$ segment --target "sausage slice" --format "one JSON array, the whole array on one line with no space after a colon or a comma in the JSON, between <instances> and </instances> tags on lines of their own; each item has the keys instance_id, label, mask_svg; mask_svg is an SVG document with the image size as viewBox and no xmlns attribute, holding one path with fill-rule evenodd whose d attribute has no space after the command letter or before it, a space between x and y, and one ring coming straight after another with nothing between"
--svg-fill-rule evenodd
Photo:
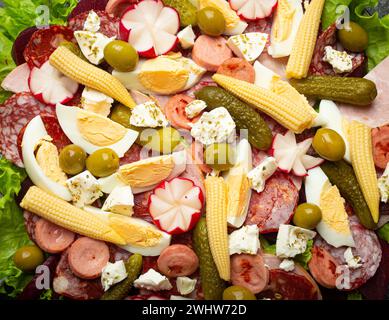
<instances>
[{"instance_id":1,"label":"sausage slice","mask_svg":"<svg viewBox=\"0 0 389 320\"><path fill-rule=\"evenodd\" d=\"M179 244L175 244L170 246L163 250L157 261L157 265L159 270L165 275L169 277L187 276L190 275L196 271L199 265L199 261L197 256L193 250L185 245Z\"/></svg>"},{"instance_id":2,"label":"sausage slice","mask_svg":"<svg viewBox=\"0 0 389 320\"><path fill-rule=\"evenodd\" d=\"M238 58L234 57L235 58L230 58L226 60L221 64L217 70L217 74L221 74L251 83L255 83L255 71L252 65L242 58Z\"/></svg>"}]
</instances>

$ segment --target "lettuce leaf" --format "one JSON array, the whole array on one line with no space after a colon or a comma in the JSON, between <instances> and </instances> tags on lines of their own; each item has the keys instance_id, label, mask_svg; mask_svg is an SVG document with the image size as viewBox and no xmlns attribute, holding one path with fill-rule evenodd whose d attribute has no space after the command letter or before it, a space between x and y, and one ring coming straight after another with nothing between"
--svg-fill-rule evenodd
<instances>
[{"instance_id":1,"label":"lettuce leaf","mask_svg":"<svg viewBox=\"0 0 389 320\"><path fill-rule=\"evenodd\" d=\"M0 7L0 83L5 77L15 66L11 55L12 45L19 33L28 27L36 25L42 25L55 24L62 25L66 23L67 17L76 5L78 0L2 0L3 7ZM11 94L0 88L0 103L4 102Z\"/></svg>"},{"instance_id":2,"label":"lettuce leaf","mask_svg":"<svg viewBox=\"0 0 389 320\"><path fill-rule=\"evenodd\" d=\"M269 242L264 236L260 235L260 245L263 251L268 254L276 255L276 244L270 244Z\"/></svg>"},{"instance_id":3,"label":"lettuce leaf","mask_svg":"<svg viewBox=\"0 0 389 320\"><path fill-rule=\"evenodd\" d=\"M22 181L25 179L26 175L25 171L15 166L3 158L0 158L0 194L2 195L0 199L0 277L1 281L0 288L0 293L5 293L12 297L14 297L24 289L25 285L31 280L31 275L25 274L14 265L12 258L16 250L20 247L31 243L25 229L22 212L15 200L15 197L20 190Z\"/></svg>"},{"instance_id":4,"label":"lettuce leaf","mask_svg":"<svg viewBox=\"0 0 389 320\"><path fill-rule=\"evenodd\" d=\"M348 293L347 298L347 300L363 300L363 297L361 293L357 291L353 291L353 292Z\"/></svg>"},{"instance_id":5,"label":"lettuce leaf","mask_svg":"<svg viewBox=\"0 0 389 320\"><path fill-rule=\"evenodd\" d=\"M382 226L382 227L378 229L377 233L380 238L389 243L389 222Z\"/></svg>"},{"instance_id":6,"label":"lettuce leaf","mask_svg":"<svg viewBox=\"0 0 389 320\"><path fill-rule=\"evenodd\" d=\"M377 12L375 12L371 15L367 13L365 9L370 8L375 8L380 0L326 0L322 16L322 29L325 30L329 26L336 21L341 12L336 13L336 8L341 5L345 5L349 7L350 11L350 20L359 24L365 29L368 34L369 40L368 47L366 50L366 54L368 58L368 71L372 70L378 64L389 55L389 14L381 18L379 16Z\"/></svg>"},{"instance_id":7,"label":"lettuce leaf","mask_svg":"<svg viewBox=\"0 0 389 320\"><path fill-rule=\"evenodd\" d=\"M313 240L308 240L307 242L307 246L305 252L301 254L295 256L294 261L298 263L303 267L306 269L308 269L308 264L312 257L312 254Z\"/></svg>"}]
</instances>

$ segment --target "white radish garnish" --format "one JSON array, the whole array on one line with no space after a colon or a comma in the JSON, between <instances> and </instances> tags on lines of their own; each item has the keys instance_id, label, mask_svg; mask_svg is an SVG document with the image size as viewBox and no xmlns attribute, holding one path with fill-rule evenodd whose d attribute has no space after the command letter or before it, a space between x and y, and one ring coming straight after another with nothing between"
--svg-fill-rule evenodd
<instances>
[{"instance_id":1,"label":"white radish garnish","mask_svg":"<svg viewBox=\"0 0 389 320\"><path fill-rule=\"evenodd\" d=\"M271 15L273 11L276 7L278 0L229 0L230 5L232 9L236 11L239 16L243 19L250 21L262 19L267 17Z\"/></svg>"},{"instance_id":2,"label":"white radish garnish","mask_svg":"<svg viewBox=\"0 0 389 320\"><path fill-rule=\"evenodd\" d=\"M177 34L180 24L179 16L176 10L170 7L164 7L163 3L159 0L144 0L139 3L130 6L123 15L120 22L120 33L121 39L129 42L138 52L142 57L152 58L166 53L172 50L178 42Z\"/></svg>"},{"instance_id":3,"label":"white radish garnish","mask_svg":"<svg viewBox=\"0 0 389 320\"><path fill-rule=\"evenodd\" d=\"M185 178L178 177L169 181L165 181L155 189L149 200L149 212L153 219L155 224L162 230L171 234L177 234L186 232L194 227L201 215L204 199L203 194L200 188L194 184L192 180Z\"/></svg>"},{"instance_id":4,"label":"white radish garnish","mask_svg":"<svg viewBox=\"0 0 389 320\"><path fill-rule=\"evenodd\" d=\"M55 105L59 103L63 104L72 99L79 87L78 83L69 78L50 65L49 61L47 61L39 68L35 67L31 70L29 80L29 89L36 98L44 103L51 105Z\"/></svg>"},{"instance_id":5,"label":"white radish garnish","mask_svg":"<svg viewBox=\"0 0 389 320\"><path fill-rule=\"evenodd\" d=\"M324 161L323 159L314 157L306 154L310 147L313 139L309 138L297 144L295 135L292 131L288 131L285 135L279 134L276 135L273 141L272 147L270 151L271 155L276 159L278 166L280 170L287 173L291 172L297 176L305 176L308 170L315 167L320 165Z\"/></svg>"}]
</instances>

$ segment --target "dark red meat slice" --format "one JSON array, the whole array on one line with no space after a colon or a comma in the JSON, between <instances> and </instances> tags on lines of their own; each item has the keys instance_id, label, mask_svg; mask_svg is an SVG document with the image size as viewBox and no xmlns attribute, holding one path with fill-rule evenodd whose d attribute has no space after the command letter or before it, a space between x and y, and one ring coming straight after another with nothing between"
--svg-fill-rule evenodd
<instances>
[{"instance_id":1,"label":"dark red meat slice","mask_svg":"<svg viewBox=\"0 0 389 320\"><path fill-rule=\"evenodd\" d=\"M96 10L104 11L106 6L108 2L108 0L80 0L68 17L68 21L72 18L80 14L85 12L89 12L91 10L98 11Z\"/></svg>"},{"instance_id":2,"label":"dark red meat slice","mask_svg":"<svg viewBox=\"0 0 389 320\"><path fill-rule=\"evenodd\" d=\"M52 143L56 146L59 152L66 146L70 144L71 144L71 142L63 131L56 116L57 115L49 114L41 114L41 117L47 132L49 136L53 139Z\"/></svg>"},{"instance_id":3,"label":"dark red meat slice","mask_svg":"<svg viewBox=\"0 0 389 320\"><path fill-rule=\"evenodd\" d=\"M62 254L59 264L56 269L55 276L53 282L53 287L54 291L60 295L76 300L86 300L99 299L102 295L104 291L101 284L100 278L93 280L86 280L79 278L73 274L70 268L68 261L68 250Z\"/></svg>"},{"instance_id":4,"label":"dark red meat slice","mask_svg":"<svg viewBox=\"0 0 389 320\"><path fill-rule=\"evenodd\" d=\"M64 105L73 106L81 106L81 98L84 87L84 86L79 85L79 87L77 91L71 99L65 103L63 103Z\"/></svg>"},{"instance_id":5,"label":"dark red meat slice","mask_svg":"<svg viewBox=\"0 0 389 320\"><path fill-rule=\"evenodd\" d=\"M293 183L286 174L277 171L272 177L267 180L264 191L260 193L254 192L252 194L249 207L248 215L245 222L246 225L256 224L258 226L261 233L276 232L281 224L285 224L289 222L292 217L295 208L298 202L298 198L299 192Z\"/></svg>"},{"instance_id":6,"label":"dark red meat slice","mask_svg":"<svg viewBox=\"0 0 389 320\"><path fill-rule=\"evenodd\" d=\"M40 217L26 210L24 210L23 215L24 219L24 223L26 228L27 233L30 239L34 242L35 242L35 228L37 221L41 219Z\"/></svg>"},{"instance_id":7,"label":"dark red meat slice","mask_svg":"<svg viewBox=\"0 0 389 320\"><path fill-rule=\"evenodd\" d=\"M123 165L138 161L140 160L140 154L142 147L137 144L133 144L131 147L124 155L120 160L120 165Z\"/></svg>"},{"instance_id":8,"label":"dark red meat slice","mask_svg":"<svg viewBox=\"0 0 389 320\"><path fill-rule=\"evenodd\" d=\"M150 191L146 192L134 195L133 217L140 218L148 222L153 223L153 221L151 215L149 214L148 205L149 198L152 192L153 191Z\"/></svg>"},{"instance_id":9,"label":"dark red meat slice","mask_svg":"<svg viewBox=\"0 0 389 320\"><path fill-rule=\"evenodd\" d=\"M110 262L113 262L121 260L127 261L130 256L131 256L131 253L113 244L108 244L109 248L110 256Z\"/></svg>"},{"instance_id":10,"label":"dark red meat slice","mask_svg":"<svg viewBox=\"0 0 389 320\"><path fill-rule=\"evenodd\" d=\"M105 9L107 12L112 14L118 17L121 17L123 14L128 8L131 5L139 2L139 0L109 0L107 5Z\"/></svg>"},{"instance_id":11,"label":"dark red meat slice","mask_svg":"<svg viewBox=\"0 0 389 320\"><path fill-rule=\"evenodd\" d=\"M48 60L50 56L60 44L61 42L66 41L75 41L73 35L73 31L67 27L54 25L44 29L40 29L35 32L31 37L24 51L24 58L31 68L34 66L39 67Z\"/></svg>"},{"instance_id":12,"label":"dark red meat slice","mask_svg":"<svg viewBox=\"0 0 389 320\"><path fill-rule=\"evenodd\" d=\"M104 11L96 10L96 14L100 17L100 28L98 32L102 33L108 37L112 37L116 36L118 39L119 33L119 18L113 16ZM89 12L90 11L86 11L70 19L68 23L68 27L74 31L83 30L85 22L88 16Z\"/></svg>"},{"instance_id":13,"label":"dark red meat slice","mask_svg":"<svg viewBox=\"0 0 389 320\"><path fill-rule=\"evenodd\" d=\"M26 61L23 54L24 50L33 34L38 30L37 27L33 26L26 29L19 33L19 34L13 44L11 53L13 59L16 64L16 65L20 65L26 62Z\"/></svg>"},{"instance_id":14,"label":"dark red meat slice","mask_svg":"<svg viewBox=\"0 0 389 320\"><path fill-rule=\"evenodd\" d=\"M18 137L19 133L30 120L41 113L54 114L55 111L53 107L44 104L35 99L35 97L30 93L23 92L16 94L11 97L0 106L0 152L5 158L19 166L22 167L23 165L22 161L19 155L18 146Z\"/></svg>"}]
</instances>

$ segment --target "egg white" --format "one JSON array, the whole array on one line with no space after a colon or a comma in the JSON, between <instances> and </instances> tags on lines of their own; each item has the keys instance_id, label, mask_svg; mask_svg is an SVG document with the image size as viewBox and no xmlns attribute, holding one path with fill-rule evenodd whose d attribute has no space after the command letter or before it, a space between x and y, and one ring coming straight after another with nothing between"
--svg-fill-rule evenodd
<instances>
[{"instance_id":1,"label":"egg white","mask_svg":"<svg viewBox=\"0 0 389 320\"><path fill-rule=\"evenodd\" d=\"M126 133L124 137L117 142L111 145L105 146L99 146L95 145L84 138L79 130L77 123L77 114L81 109L77 107L71 107L58 104L56 106L56 112L58 120L62 129L72 143L77 145L84 149L85 153L91 154L97 150L104 148L109 148L116 152L119 158L123 157L125 153L133 144L137 138L138 132L130 129L126 129ZM102 132L105 128L101 128ZM113 120L108 119L109 121Z\"/></svg>"},{"instance_id":2,"label":"egg white","mask_svg":"<svg viewBox=\"0 0 389 320\"><path fill-rule=\"evenodd\" d=\"M47 177L37 162L35 155L35 148L40 141L48 134L45 128L42 120L40 116L37 116L32 119L26 127L22 142L22 149L23 161L27 173L33 183L40 188L61 198L66 201L71 201L72 197L67 187L56 182Z\"/></svg>"}]
</instances>

